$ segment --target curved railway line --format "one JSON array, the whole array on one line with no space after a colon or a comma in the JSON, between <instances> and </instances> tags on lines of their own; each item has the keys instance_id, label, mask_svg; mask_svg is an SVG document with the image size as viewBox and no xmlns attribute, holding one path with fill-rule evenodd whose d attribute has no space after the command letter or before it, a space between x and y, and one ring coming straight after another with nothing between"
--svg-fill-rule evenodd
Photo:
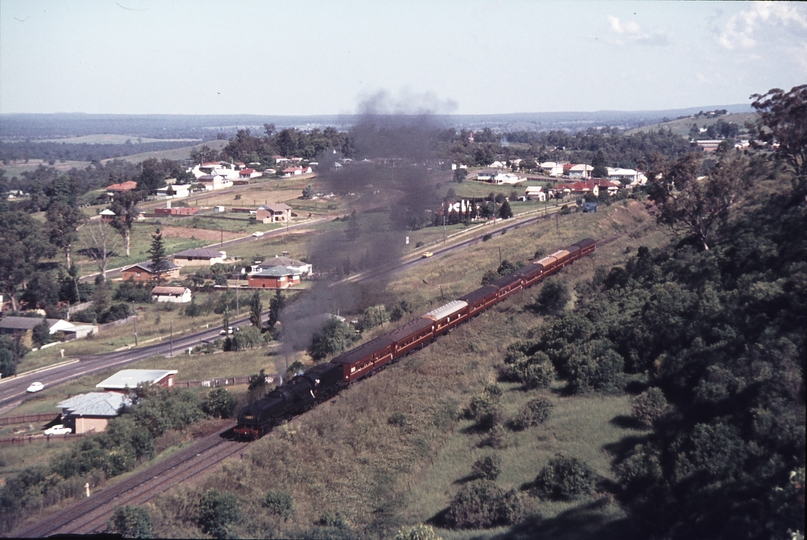
<instances>
[{"instance_id":1,"label":"curved railway line","mask_svg":"<svg viewBox=\"0 0 807 540\"><path fill-rule=\"evenodd\" d=\"M112 486L98 490L90 496L50 516L37 524L16 532L16 536L25 538L44 537L54 535L103 533L106 529L106 523L116 508L125 505L140 505L180 483L208 471L218 463L243 451L245 444L222 438L230 429L203 438L160 462Z\"/></svg>"}]
</instances>

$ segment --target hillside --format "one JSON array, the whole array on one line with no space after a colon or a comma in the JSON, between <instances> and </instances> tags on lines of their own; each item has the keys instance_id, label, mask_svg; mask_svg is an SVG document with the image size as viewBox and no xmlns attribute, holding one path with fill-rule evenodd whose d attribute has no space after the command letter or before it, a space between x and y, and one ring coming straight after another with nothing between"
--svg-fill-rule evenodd
<instances>
[{"instance_id":1,"label":"hillside","mask_svg":"<svg viewBox=\"0 0 807 540\"><path fill-rule=\"evenodd\" d=\"M757 114L752 112L734 113L729 112L729 114L712 117L699 116L701 117L689 116L686 118L677 119L646 126L638 127L627 131L627 134L631 134L661 129L667 129L671 130L673 134L689 138L690 130L693 124L697 124L699 128L706 128L716 124L720 119L724 122L737 124L740 128L741 132L747 137L747 132L744 125L749 122L754 123L757 118Z\"/></svg>"}]
</instances>

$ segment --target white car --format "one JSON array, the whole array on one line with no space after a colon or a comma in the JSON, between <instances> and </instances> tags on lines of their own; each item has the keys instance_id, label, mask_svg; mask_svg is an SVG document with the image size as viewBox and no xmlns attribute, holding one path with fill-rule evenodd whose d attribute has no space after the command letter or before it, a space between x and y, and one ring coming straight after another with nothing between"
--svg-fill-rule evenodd
<instances>
[{"instance_id":1,"label":"white car","mask_svg":"<svg viewBox=\"0 0 807 540\"><path fill-rule=\"evenodd\" d=\"M252 233L252 236L257 238L263 236L264 233L260 231L256 231Z\"/></svg>"},{"instance_id":2,"label":"white car","mask_svg":"<svg viewBox=\"0 0 807 540\"><path fill-rule=\"evenodd\" d=\"M34 382L28 387L26 391L30 393L33 393L41 391L44 387L43 383L39 382Z\"/></svg>"},{"instance_id":3,"label":"white car","mask_svg":"<svg viewBox=\"0 0 807 540\"><path fill-rule=\"evenodd\" d=\"M64 435L72 433L72 429L61 424L57 424L45 430L44 433L46 435Z\"/></svg>"}]
</instances>

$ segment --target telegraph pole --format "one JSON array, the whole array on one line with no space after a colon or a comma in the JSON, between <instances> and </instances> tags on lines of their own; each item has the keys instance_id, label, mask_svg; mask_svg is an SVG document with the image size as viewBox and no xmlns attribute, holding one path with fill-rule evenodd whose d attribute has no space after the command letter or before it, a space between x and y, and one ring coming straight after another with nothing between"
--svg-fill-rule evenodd
<instances>
[{"instance_id":1,"label":"telegraph pole","mask_svg":"<svg viewBox=\"0 0 807 540\"><path fill-rule=\"evenodd\" d=\"M132 308L134 327L134 332L135 346L138 346L138 338L137 334L136 317L137 317L136 313L135 304L133 300L132 303Z\"/></svg>"},{"instance_id":2,"label":"telegraph pole","mask_svg":"<svg viewBox=\"0 0 807 540\"><path fill-rule=\"evenodd\" d=\"M173 358L173 320L171 320L170 323L170 352L169 356Z\"/></svg>"}]
</instances>

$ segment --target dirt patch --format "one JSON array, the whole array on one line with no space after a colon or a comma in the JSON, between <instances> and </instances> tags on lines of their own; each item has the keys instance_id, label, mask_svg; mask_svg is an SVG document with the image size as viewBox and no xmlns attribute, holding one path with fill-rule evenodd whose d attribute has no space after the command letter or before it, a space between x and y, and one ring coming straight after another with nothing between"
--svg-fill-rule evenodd
<instances>
[{"instance_id":1,"label":"dirt patch","mask_svg":"<svg viewBox=\"0 0 807 540\"><path fill-rule=\"evenodd\" d=\"M240 233L224 231L225 232L215 230L180 227L165 226L160 229L164 237L177 238L193 238L198 240L213 241L218 241L222 239L222 233L224 241L245 236L245 233Z\"/></svg>"}]
</instances>

